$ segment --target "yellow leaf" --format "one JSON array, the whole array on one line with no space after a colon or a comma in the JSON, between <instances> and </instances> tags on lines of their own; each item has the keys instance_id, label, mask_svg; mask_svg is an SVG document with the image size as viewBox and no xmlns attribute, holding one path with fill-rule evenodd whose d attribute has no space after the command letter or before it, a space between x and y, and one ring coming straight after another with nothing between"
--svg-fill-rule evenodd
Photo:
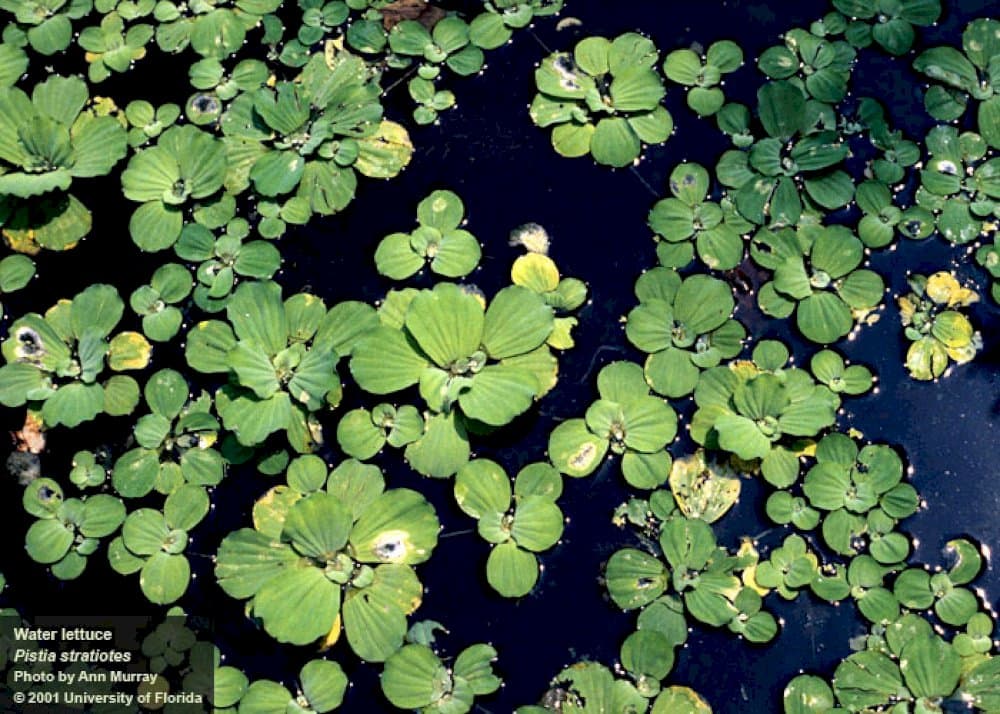
<instances>
[{"instance_id":1,"label":"yellow leaf","mask_svg":"<svg viewBox=\"0 0 1000 714\"><path fill-rule=\"evenodd\" d=\"M109 351L109 365L112 370L118 371L144 369L149 364L152 348L150 344L142 334L130 331L117 334L110 342Z\"/></svg>"},{"instance_id":2,"label":"yellow leaf","mask_svg":"<svg viewBox=\"0 0 1000 714\"><path fill-rule=\"evenodd\" d=\"M547 256L540 253L529 253L516 259L511 270L511 278L513 283L529 289L540 294L552 291L558 287L560 276L556 264Z\"/></svg>"}]
</instances>

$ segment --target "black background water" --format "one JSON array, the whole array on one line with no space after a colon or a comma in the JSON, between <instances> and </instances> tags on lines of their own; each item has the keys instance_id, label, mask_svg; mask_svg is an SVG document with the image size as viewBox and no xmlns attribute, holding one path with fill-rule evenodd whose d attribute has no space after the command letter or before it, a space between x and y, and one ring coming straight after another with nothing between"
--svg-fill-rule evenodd
<instances>
[{"instance_id":1,"label":"black background water","mask_svg":"<svg viewBox=\"0 0 1000 714\"><path fill-rule=\"evenodd\" d=\"M540 22L491 55L484 76L453 82L459 108L444 115L439 125L411 130L416 152L408 170L390 182L362 181L358 197L345 213L290 233L280 244L286 261L278 278L288 292L308 288L328 301L380 298L391 285L374 272L371 254L382 235L414 226L416 203L434 188L449 188L464 198L470 229L484 244L483 267L469 279L490 294L503 284L517 251L506 244L509 230L530 220L543 224L553 237L552 254L564 273L587 280L593 301L581 312L576 348L561 359L559 385L534 414L523 418L477 450L515 470L544 456L547 434L558 420L581 415L595 396L594 377L603 363L640 356L626 344L620 319L633 306L633 280L656 262L646 215L675 163L688 159L710 166L727 146L711 121L697 120L683 105L682 91L672 88L667 101L678 127L668 144L649 150L638 170L607 170L585 159L561 159L550 148L547 132L532 127L526 109L533 95L533 66L551 50L570 49L580 36L642 30L664 51L725 39L737 40L751 60L793 26L805 26L828 10L824 2L700 2L570 0L563 15L579 18L583 25L558 32L552 19ZM478 711L503 713L539 699L552 675L580 657L612 663L635 618L610 605L598 580L604 560L634 538L610 524L611 511L630 496L613 461L585 480L568 480L561 504L569 520L561 545L543 557L545 570L536 591L516 602L493 595L483 576L489 546L470 530L475 525L453 505L450 482L420 479L391 452L380 459L390 485L417 487L433 501L445 528L433 559L418 569L427 594L414 619L436 619L452 632L439 643L453 655L472 642L487 641L497 646L504 689L478 702ZM841 423L904 450L927 507L902 525L917 540L916 560L938 565L945 541L966 534L996 550L1000 481L996 458L1000 364L999 309L986 299L971 311L986 341L983 353L936 384L909 380L901 364L905 350L893 297L905 291L905 271L928 272L950 267L983 286L982 275L965 253L932 239L873 256L872 263L892 288L879 322L840 347L852 360L869 364L879 376L879 394L847 401ZM667 682L694 686L718 712L779 712L781 689L801 670L829 673L864 627L849 604L835 608L803 594L791 604L770 598L767 606L784 620L780 635L769 647L752 646L728 634L695 627ZM253 676L283 680L290 685L311 651L279 647L243 618L243 606L215 587L209 558L226 532L248 525L251 503L274 481L235 468L213 497L217 507L195 533L188 551L197 576L181 605L213 619L226 660ZM0 567L12 585L7 601L29 613L144 612L137 576L123 578L110 571L98 552L79 581L64 584L49 577L23 553L23 534L30 520L20 509L20 488L9 478L2 484L4 555ZM125 228L131 206L95 189L87 205L95 206L95 232L72 254L42 257L40 277L25 294L9 302L9 314L40 307L100 280L117 283L124 295L147 279L160 256L135 256ZM920 82L908 67L912 56L896 60L865 51L853 81L854 96L873 95L888 103L894 120L912 138L920 138L930 124L922 111ZM788 531L772 527L762 513L766 490L747 480L739 506L716 526L720 542L736 547L742 535L757 536L763 548L779 544ZM44 472L64 481L74 449L104 444L121 447L128 425L107 418L72 434L52 431ZM349 673L353 686L341 711L361 713L391 711L378 692L378 666L360 664L342 642L332 652ZM967 20L990 12L988 0L949 2L940 25L922 31L923 45L956 44ZM784 324L766 320L745 300L737 313L755 339L776 336L794 345L800 363L812 353ZM185 99L183 64L167 59L171 71L139 86L163 93L161 101ZM751 63L726 80L727 96L751 102L761 77ZM1000 595L1000 574L991 562L977 584L994 605ZM388 92L389 117L404 120L408 105L403 85ZM156 348L157 367L178 363L174 348ZM333 440L336 414L324 420L328 440ZM4 413L7 428L16 428L20 412ZM681 456L689 445L680 440L671 450ZM337 461L335 444L323 455ZM348 385L346 401L358 398Z\"/></svg>"}]
</instances>

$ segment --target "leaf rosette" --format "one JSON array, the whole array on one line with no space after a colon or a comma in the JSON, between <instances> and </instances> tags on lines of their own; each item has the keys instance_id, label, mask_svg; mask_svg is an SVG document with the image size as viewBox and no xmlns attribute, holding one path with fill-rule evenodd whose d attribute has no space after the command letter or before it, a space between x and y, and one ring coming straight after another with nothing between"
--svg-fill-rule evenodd
<instances>
[{"instance_id":1,"label":"leaf rosette","mask_svg":"<svg viewBox=\"0 0 1000 714\"><path fill-rule=\"evenodd\" d=\"M226 148L222 141L194 126L173 126L161 134L155 146L140 150L131 158L121 178L124 197L143 204L134 211L129 223L129 230L133 240L143 251L162 251L173 245L180 235L185 221L184 209L196 206L197 202L210 198L222 188L227 172Z\"/></svg>"},{"instance_id":2,"label":"leaf rosette","mask_svg":"<svg viewBox=\"0 0 1000 714\"><path fill-rule=\"evenodd\" d=\"M362 389L373 394L392 394L416 385L429 411L423 436L406 448L406 458L418 472L438 477L448 477L468 460L469 450L467 431L472 428L489 430L506 425L528 410L554 383L556 361L547 342L556 326L553 310L538 293L517 285L502 288L487 305L472 289L443 282L431 289L396 292L381 308L379 325L360 341L351 357L350 370Z\"/></svg>"},{"instance_id":3,"label":"leaf rosette","mask_svg":"<svg viewBox=\"0 0 1000 714\"><path fill-rule=\"evenodd\" d=\"M256 446L274 432L284 431L292 447L299 452L310 452L321 439L321 428L313 415L325 406L337 406L341 397L341 384L335 368L341 357L350 354L357 340L375 325L376 320L373 308L354 302L341 303L328 311L322 300L308 293L299 293L283 301L280 286L270 281L242 282L233 293L226 308L228 322L211 320L196 324L188 334L185 353L188 364L198 372L229 374L233 383L216 393L216 408L225 426L243 446Z\"/></svg>"},{"instance_id":4,"label":"leaf rosette","mask_svg":"<svg viewBox=\"0 0 1000 714\"><path fill-rule=\"evenodd\" d=\"M152 347L140 333L126 331L111 335L123 315L124 305L116 289L109 285L95 283L70 300L61 300L44 314L30 313L18 319L11 326L9 336L0 346L7 363L0 370L0 402L9 408L42 401L41 414L46 424L73 427L93 419L102 412L118 416L130 413L138 403L139 391L135 379L119 374L99 382L106 366L115 372L143 369L149 364Z\"/></svg>"},{"instance_id":5,"label":"leaf rosette","mask_svg":"<svg viewBox=\"0 0 1000 714\"><path fill-rule=\"evenodd\" d=\"M707 171L699 164L683 163L675 167L670 176L668 184L672 196L655 203L648 217L649 227L668 245L671 252L681 252L685 259L665 261L663 252L667 247L657 247L662 264L679 267L690 260L691 242L700 260L710 269L727 270L735 268L742 262L744 254L743 234L752 230L753 225L740 216L729 199L724 198L718 202L710 200L711 179Z\"/></svg>"},{"instance_id":6,"label":"leaf rosette","mask_svg":"<svg viewBox=\"0 0 1000 714\"><path fill-rule=\"evenodd\" d=\"M654 68L659 53L652 41L635 33L626 33L612 40L601 37L586 38L577 44L573 53L556 53L545 59L534 75L539 92L530 106L531 119L539 127L552 127L552 143L559 155L576 157L592 154L597 163L617 167L627 166L639 158L643 144L658 144L667 140L673 129L673 121L668 111L660 104L665 94L662 80Z\"/></svg>"},{"instance_id":7,"label":"leaf rosette","mask_svg":"<svg viewBox=\"0 0 1000 714\"><path fill-rule=\"evenodd\" d=\"M549 438L549 456L553 464L560 472L572 477L582 477L593 473L601 464L609 451L622 456L622 470L627 482L638 488L652 489L667 481L671 466L671 456L665 449L677 434L677 415L663 398L651 395L641 367L635 363L619 361L605 366L597 376L599 399L590 405L584 418L569 419L556 426Z\"/></svg>"},{"instance_id":8,"label":"leaf rosette","mask_svg":"<svg viewBox=\"0 0 1000 714\"><path fill-rule=\"evenodd\" d=\"M670 398L683 397L693 392L702 370L716 366L723 360L735 357L741 350L746 334L742 325L731 317L735 304L730 286L721 280L705 275L693 275L683 279L674 271L664 268L655 268L640 276L634 289L640 302L627 316L626 335L635 346L649 354L644 366L645 379L655 392Z\"/></svg>"},{"instance_id":9,"label":"leaf rosette","mask_svg":"<svg viewBox=\"0 0 1000 714\"><path fill-rule=\"evenodd\" d=\"M71 194L67 194L74 180L107 175L125 155L127 148L125 131L113 116L101 116L87 106L90 100L87 84L79 78L54 75L34 86L30 96L18 87L0 87L0 197L0 220L5 238L11 247L21 252L34 253L40 249L65 250L73 247L91 229L91 213Z\"/></svg>"},{"instance_id":10,"label":"leaf rosette","mask_svg":"<svg viewBox=\"0 0 1000 714\"><path fill-rule=\"evenodd\" d=\"M758 296L758 303L765 314L781 318L788 317L795 311L797 327L806 338L818 344L830 344L847 335L858 321L881 302L885 288L881 277L876 272L860 267L865 259L864 244L844 226L800 226L798 230L785 229L774 231L764 229L755 234L751 247L751 255L756 263L774 271L773 279L762 286Z\"/></svg>"},{"instance_id":11,"label":"leaf rosette","mask_svg":"<svg viewBox=\"0 0 1000 714\"><path fill-rule=\"evenodd\" d=\"M429 559L438 539L439 523L433 508L419 493L406 489L386 490L378 468L349 460L329 474L319 458L307 455L292 462L287 473L288 486L274 487L254 506L254 528L237 530L223 539L216 561L216 576L222 589L236 599L249 599L248 612L261 621L265 631L280 642L304 645L320 640L325 648L334 645L343 630L352 649L364 660L382 662L401 646L407 629L406 617L420 605L423 589L412 567Z\"/></svg>"},{"instance_id":12,"label":"leaf rosette","mask_svg":"<svg viewBox=\"0 0 1000 714\"><path fill-rule=\"evenodd\" d=\"M961 364L971 361L982 347L982 337L961 309L977 301L979 297L975 291L962 286L950 272L942 271L928 277L917 274L911 275L908 281L913 292L899 298L900 317L906 338L912 342L908 349L905 363L911 377L920 380L934 380L942 375L952 361Z\"/></svg>"},{"instance_id":13,"label":"leaf rosette","mask_svg":"<svg viewBox=\"0 0 1000 714\"><path fill-rule=\"evenodd\" d=\"M798 439L814 437L835 422L840 397L823 384L818 384L807 370L786 366L788 353L783 344L764 340L754 349L754 362L737 362L712 368L703 373L694 394L697 410L692 418L691 433L693 439L708 448L726 450L744 460L761 459L762 474L769 482L780 487L792 483L798 473L798 459L793 448Z\"/></svg>"}]
</instances>

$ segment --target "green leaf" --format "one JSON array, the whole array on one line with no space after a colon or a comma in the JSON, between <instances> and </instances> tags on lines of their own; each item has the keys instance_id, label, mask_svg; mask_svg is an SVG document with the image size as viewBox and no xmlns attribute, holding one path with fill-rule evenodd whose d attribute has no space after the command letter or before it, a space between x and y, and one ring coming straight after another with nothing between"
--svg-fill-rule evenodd
<instances>
[{"instance_id":1,"label":"green leaf","mask_svg":"<svg viewBox=\"0 0 1000 714\"><path fill-rule=\"evenodd\" d=\"M806 118L805 99L800 89L789 81L772 81L762 86L757 92L760 120L769 136L781 139L790 139L802 128Z\"/></svg>"},{"instance_id":2,"label":"green leaf","mask_svg":"<svg viewBox=\"0 0 1000 714\"><path fill-rule=\"evenodd\" d=\"M347 678L339 664L335 662L321 659L308 662L301 668L300 679L303 693L312 710L321 714L337 708L342 702L349 683ZM216 674L216 683L219 675Z\"/></svg>"},{"instance_id":3,"label":"green leaf","mask_svg":"<svg viewBox=\"0 0 1000 714\"><path fill-rule=\"evenodd\" d=\"M180 598L186 590L191 576L189 563L185 555L157 552L150 557L143 566L140 572L140 585L144 595L153 603L162 605L174 602Z\"/></svg>"},{"instance_id":4,"label":"green leaf","mask_svg":"<svg viewBox=\"0 0 1000 714\"><path fill-rule=\"evenodd\" d=\"M553 312L540 295L524 287L514 285L500 290L494 297L486 311L483 324L482 343L489 355L495 359L501 359L527 353L544 343L554 329Z\"/></svg>"},{"instance_id":5,"label":"green leaf","mask_svg":"<svg viewBox=\"0 0 1000 714\"><path fill-rule=\"evenodd\" d=\"M382 690L388 700L395 706L401 709L418 709L429 706L441 695L441 690L447 686L450 678L446 667L428 646L415 644L407 644L386 660L381 679Z\"/></svg>"},{"instance_id":6,"label":"green leaf","mask_svg":"<svg viewBox=\"0 0 1000 714\"><path fill-rule=\"evenodd\" d=\"M285 568L280 576L271 577L262 584L253 600L253 613L262 619L266 631L278 641L301 645L308 644L327 634L339 613L341 600L340 587L326 578L321 570L311 565ZM310 602L310 608L301 608L301 602Z\"/></svg>"},{"instance_id":7,"label":"green leaf","mask_svg":"<svg viewBox=\"0 0 1000 714\"><path fill-rule=\"evenodd\" d=\"M440 283L433 290L420 292L411 302L405 318L406 328L423 350L438 366L447 368L454 361L469 358L478 348L483 338L484 315L482 307L475 297L452 283Z\"/></svg>"},{"instance_id":8,"label":"green leaf","mask_svg":"<svg viewBox=\"0 0 1000 714\"><path fill-rule=\"evenodd\" d=\"M553 464L560 472L573 477L580 477L589 475L601 464L608 449L608 440L591 433L583 419L572 419L559 424L550 434L548 447L549 457Z\"/></svg>"},{"instance_id":9,"label":"green leaf","mask_svg":"<svg viewBox=\"0 0 1000 714\"><path fill-rule=\"evenodd\" d=\"M615 552L608 561L605 575L609 594L613 601L624 610L632 610L650 603L665 592L668 581L668 573L662 562L643 552L632 548L627 548Z\"/></svg>"},{"instance_id":10,"label":"green leaf","mask_svg":"<svg viewBox=\"0 0 1000 714\"><path fill-rule=\"evenodd\" d=\"M494 462L486 459L476 459L465 464L456 475L454 490L455 500L463 512L477 519L488 513L495 512L504 513L510 505L512 494L510 480L502 468Z\"/></svg>"},{"instance_id":11,"label":"green leaf","mask_svg":"<svg viewBox=\"0 0 1000 714\"><path fill-rule=\"evenodd\" d=\"M405 458L418 473L437 478L446 478L452 475L469 460L470 448L464 424L457 419L456 412L434 415L426 421L424 432L421 438L408 445L405 451Z\"/></svg>"},{"instance_id":12,"label":"green leaf","mask_svg":"<svg viewBox=\"0 0 1000 714\"><path fill-rule=\"evenodd\" d=\"M491 550L487 563L487 579L492 588L505 597L515 598L525 596L532 590L538 578L539 570L537 560L533 554L521 549L512 540L496 546Z\"/></svg>"},{"instance_id":13,"label":"green leaf","mask_svg":"<svg viewBox=\"0 0 1000 714\"><path fill-rule=\"evenodd\" d=\"M601 119L598 123L591 138L591 152L594 158L598 163L614 167L623 167L630 164L639 157L641 149L641 142L625 118L616 117Z\"/></svg>"}]
</instances>

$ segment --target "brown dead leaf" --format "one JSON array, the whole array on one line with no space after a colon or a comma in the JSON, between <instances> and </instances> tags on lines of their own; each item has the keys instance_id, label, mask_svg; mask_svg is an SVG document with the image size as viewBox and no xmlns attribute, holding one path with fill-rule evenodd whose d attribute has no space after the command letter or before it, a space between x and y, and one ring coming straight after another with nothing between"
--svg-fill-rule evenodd
<instances>
[{"instance_id":1,"label":"brown dead leaf","mask_svg":"<svg viewBox=\"0 0 1000 714\"><path fill-rule=\"evenodd\" d=\"M446 16L446 11L428 4L426 0L396 0L380 9L383 19L384 29L390 30L404 20L416 20L430 30L442 19Z\"/></svg>"},{"instance_id":2,"label":"brown dead leaf","mask_svg":"<svg viewBox=\"0 0 1000 714\"><path fill-rule=\"evenodd\" d=\"M40 415L29 410L26 414L24 425L21 430L12 433L17 451L38 454L44 451L46 444L46 440L43 423Z\"/></svg>"}]
</instances>

